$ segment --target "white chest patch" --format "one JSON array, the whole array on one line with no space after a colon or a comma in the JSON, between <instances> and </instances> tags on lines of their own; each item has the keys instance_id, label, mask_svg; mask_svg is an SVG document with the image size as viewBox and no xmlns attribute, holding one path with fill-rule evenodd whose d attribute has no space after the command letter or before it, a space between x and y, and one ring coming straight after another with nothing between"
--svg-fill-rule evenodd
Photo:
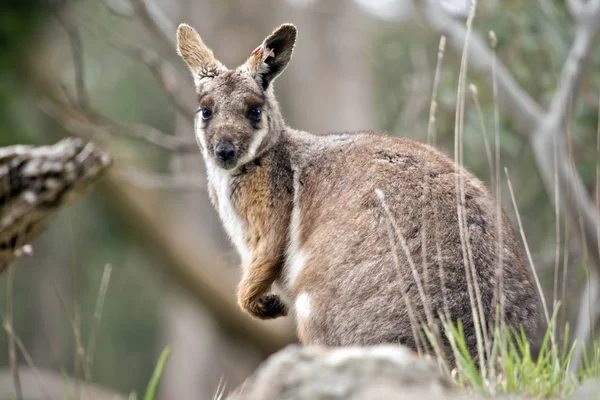
<instances>
[{"instance_id":1,"label":"white chest patch","mask_svg":"<svg viewBox=\"0 0 600 400\"><path fill-rule=\"evenodd\" d=\"M299 183L296 173L294 176L294 192L293 207L289 231L289 241L287 251L286 264L284 270L284 278L287 289L291 291L294 287L298 278L305 266L305 265L309 258L309 254L300 247L301 227L301 210L299 202Z\"/></svg>"},{"instance_id":2,"label":"white chest patch","mask_svg":"<svg viewBox=\"0 0 600 400\"><path fill-rule=\"evenodd\" d=\"M230 187L230 180L231 176L229 172L218 167L207 159L207 167L209 184L213 187L216 196L218 213L227 233L235 246L241 258L242 266L247 266L251 260L251 252L246 241L246 229L245 225L238 215L234 207L230 197L231 192Z\"/></svg>"},{"instance_id":3,"label":"white chest patch","mask_svg":"<svg viewBox=\"0 0 600 400\"><path fill-rule=\"evenodd\" d=\"M219 168L210 158L208 154L204 130L202 128L197 115L195 123L195 134L197 142L202 152L206 166L208 179L208 183L213 189L216 197L218 214L227 233L237 250L241 258L242 266L247 266L251 260L251 252L246 242L246 229L243 222L239 217L235 210L230 197L230 180L231 176L230 172Z\"/></svg>"},{"instance_id":4,"label":"white chest patch","mask_svg":"<svg viewBox=\"0 0 600 400\"><path fill-rule=\"evenodd\" d=\"M301 292L297 297L295 301L295 310L297 318L305 320L309 318L311 314L311 304L309 296L306 292Z\"/></svg>"}]
</instances>

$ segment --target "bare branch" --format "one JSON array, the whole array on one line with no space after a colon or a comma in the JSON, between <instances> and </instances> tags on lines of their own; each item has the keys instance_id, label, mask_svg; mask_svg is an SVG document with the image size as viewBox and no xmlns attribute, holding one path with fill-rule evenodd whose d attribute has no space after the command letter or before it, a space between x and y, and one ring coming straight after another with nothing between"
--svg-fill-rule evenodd
<instances>
[{"instance_id":1,"label":"bare branch","mask_svg":"<svg viewBox=\"0 0 600 400\"><path fill-rule=\"evenodd\" d=\"M158 41L158 45L161 49L161 53L166 56L174 57L176 44L175 37L176 28L168 18L152 0L130 0L137 16L150 32Z\"/></svg>"},{"instance_id":2,"label":"bare branch","mask_svg":"<svg viewBox=\"0 0 600 400\"><path fill-rule=\"evenodd\" d=\"M155 192L141 190L133 185L122 185L115 171L104 178L110 189L108 193L113 200L114 207L124 215L124 221L128 222L137 232L144 235L152 250L165 260L164 265L169 266L169 276L174 276L187 287L212 310L216 320L226 328L246 336L265 354L269 354L294 341L293 326L289 319L282 319L266 324L253 319L242 312L231 294L235 292L235 277L227 273L228 269L224 261L215 256L212 248L198 239L184 224L173 224L173 217L168 207L162 207L158 213L156 208L162 198ZM56 85L52 85L52 77L45 74L45 71L29 66L32 80L47 99L43 106L44 110L54 117L68 132L83 136L105 137L114 133L114 128L107 119L102 126L93 116L58 99ZM163 134L157 131L150 135L145 126L141 133L126 126L126 136L133 136L139 134L139 138L166 148L174 149L181 148L181 139ZM185 149L191 149L188 141ZM197 151L195 142L192 147Z\"/></svg>"},{"instance_id":3,"label":"bare branch","mask_svg":"<svg viewBox=\"0 0 600 400\"><path fill-rule=\"evenodd\" d=\"M129 19L133 19L134 16L133 9L130 2L127 0L100 0L101 3L108 9L111 14L124 18Z\"/></svg>"},{"instance_id":4,"label":"bare branch","mask_svg":"<svg viewBox=\"0 0 600 400\"><path fill-rule=\"evenodd\" d=\"M103 27L91 18L85 17L85 22L82 26L94 33L97 36L102 38L110 45L132 59L145 65L150 71L155 79L165 91L176 110L191 121L195 112L195 110L186 99L182 90L179 90L176 74L177 68L160 56L153 50L139 45L128 40L124 37L113 30Z\"/></svg>"},{"instance_id":5,"label":"bare branch","mask_svg":"<svg viewBox=\"0 0 600 400\"><path fill-rule=\"evenodd\" d=\"M180 190L196 191L201 190L206 190L206 186L204 182L204 178L199 176L185 176L163 175L150 174L142 172L128 170L126 171L117 171L115 176L124 182L131 184L139 188L146 189Z\"/></svg>"},{"instance_id":6,"label":"bare branch","mask_svg":"<svg viewBox=\"0 0 600 400\"><path fill-rule=\"evenodd\" d=\"M569 11L569 12L575 21L579 20L579 19L582 14L584 6L584 4L582 0L566 0L566 4Z\"/></svg>"},{"instance_id":7,"label":"bare branch","mask_svg":"<svg viewBox=\"0 0 600 400\"><path fill-rule=\"evenodd\" d=\"M498 61L496 74L498 85L498 94L501 105L510 111L522 134L528 135L543 117L544 111L520 86L514 79L503 64ZM454 20L444 13L437 0L420 0L421 9L428 24L437 34L444 35L457 52L461 53L467 28L461 23ZM469 44L469 60L470 68L482 74L492 86L492 76L493 54L483 39L477 35L472 35Z\"/></svg>"},{"instance_id":8,"label":"bare branch","mask_svg":"<svg viewBox=\"0 0 600 400\"><path fill-rule=\"evenodd\" d=\"M570 9L585 7L582 15L578 19L573 43L565 61L558 86L546 113L514 80L500 62L497 63L497 78L499 94L510 115L529 136L538 168L550 198L554 201L552 194L556 188L556 173L563 192L570 193L566 206L571 219L582 223L582 239L589 250L594 266L585 290L587 298L583 297L575 339L583 343L587 340L589 329L590 310L595 304L585 307L589 297L594 303L598 301L598 288L600 276L600 239L598 229L600 222L598 212L581 179L565 151L564 146L556 145L563 140L567 109L570 99L577 91L582 73L593 47L594 41L600 28L600 0L590 0L585 6L582 2L568 1ZM443 13L434 0L425 0L424 15L430 26L439 33L446 34L455 48L460 51L467 29ZM490 84L493 84L493 56L480 38L474 36L470 43L470 62L473 68L483 74ZM573 361L572 368L578 368L578 363Z\"/></svg>"},{"instance_id":9,"label":"bare branch","mask_svg":"<svg viewBox=\"0 0 600 400\"><path fill-rule=\"evenodd\" d=\"M574 334L574 338L577 342L569 367L570 371L576 373L582 361L586 346L592 333L593 319L597 318L599 309L598 302L600 298L600 280L593 269L581 295L581 299L579 304L578 319Z\"/></svg>"},{"instance_id":10,"label":"bare branch","mask_svg":"<svg viewBox=\"0 0 600 400\"><path fill-rule=\"evenodd\" d=\"M509 116L515 120L526 133L530 136L539 170L550 195L554 191L554 151L553 140L560 141L554 138L562 135L568 99L577 89L582 71L589 55L600 25L595 22L600 16L600 1L595 0L587 5L595 12L585 21L580 22L577 27L573 45L565 62L560 81L547 113L543 112L541 108L514 80L508 73L506 67L498 61L498 85L499 93L504 99L504 103L511 112ZM600 261L596 228L599 222L597 212L580 178L569 161L562 146L557 146L558 172L562 188L572 194L572 200L568 204L571 217L577 220L580 209L584 216L584 229L588 246L591 250L596 266L600 272ZM424 13L431 27L439 32L447 34L451 43L459 50L465 33L465 27L447 16L429 0ZM481 73L492 84L492 55L480 38L474 36L471 41L470 61L474 69Z\"/></svg>"},{"instance_id":11,"label":"bare branch","mask_svg":"<svg viewBox=\"0 0 600 400\"><path fill-rule=\"evenodd\" d=\"M83 47L80 30L77 25L73 23L70 19L63 16L61 10L58 10L58 6L51 1L50 4L58 21L64 28L67 34L71 48L75 77L76 93L77 105L84 110L89 110L89 97L85 87L84 63L83 52Z\"/></svg>"},{"instance_id":12,"label":"bare branch","mask_svg":"<svg viewBox=\"0 0 600 400\"><path fill-rule=\"evenodd\" d=\"M9 336L13 338L16 344L24 358L28 364L32 372L38 387L40 388L42 395L46 400L50 400L51 398L48 393L48 391L42 378L34 364L33 359L22 341L15 333L12 326L5 320L3 325L5 330ZM20 373L17 374L21 377Z\"/></svg>"},{"instance_id":13,"label":"bare branch","mask_svg":"<svg viewBox=\"0 0 600 400\"><path fill-rule=\"evenodd\" d=\"M40 108L54 119L65 128L65 130L71 134L88 138L105 141L112 135L116 135L130 137L138 139L168 151L176 153L198 153L198 148L195 139L191 138L183 138L165 134L157 129L143 124L137 124L133 126L123 126L106 118L102 119L105 124L94 123L90 122L91 116L84 113L83 110L75 110L55 99L47 98L41 102Z\"/></svg>"},{"instance_id":14,"label":"bare branch","mask_svg":"<svg viewBox=\"0 0 600 400\"><path fill-rule=\"evenodd\" d=\"M155 52L137 45L127 43L123 41L119 42L110 39L108 43L117 48L134 59L144 64L150 71L153 75L156 81L160 84L177 111L183 115L191 121L196 111L182 98L181 93L176 84L175 69Z\"/></svg>"}]
</instances>

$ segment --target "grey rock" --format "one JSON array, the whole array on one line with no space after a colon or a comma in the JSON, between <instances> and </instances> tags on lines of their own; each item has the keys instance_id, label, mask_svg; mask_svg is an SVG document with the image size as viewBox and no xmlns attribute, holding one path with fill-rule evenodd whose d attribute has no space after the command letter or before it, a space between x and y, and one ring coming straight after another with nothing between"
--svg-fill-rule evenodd
<instances>
[{"instance_id":1,"label":"grey rock","mask_svg":"<svg viewBox=\"0 0 600 400\"><path fill-rule=\"evenodd\" d=\"M367 399L372 400L395 399L462 399L467 397L455 391L450 381L443 375L432 361L418 358L411 350L402 346L388 345L365 347L328 348L310 347L304 348L292 344L265 361L253 375L228 398L232 400L329 400L346 399L350 400Z\"/></svg>"},{"instance_id":2,"label":"grey rock","mask_svg":"<svg viewBox=\"0 0 600 400\"><path fill-rule=\"evenodd\" d=\"M577 400L600 399L600 379L589 379L576 389L568 398L570 400Z\"/></svg>"}]
</instances>

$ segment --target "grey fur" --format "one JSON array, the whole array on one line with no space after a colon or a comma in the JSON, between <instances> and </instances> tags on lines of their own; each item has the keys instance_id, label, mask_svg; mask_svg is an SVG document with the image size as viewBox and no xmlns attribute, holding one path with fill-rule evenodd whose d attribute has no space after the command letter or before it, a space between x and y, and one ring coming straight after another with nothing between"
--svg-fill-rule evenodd
<instances>
[{"instance_id":1,"label":"grey fur","mask_svg":"<svg viewBox=\"0 0 600 400\"><path fill-rule=\"evenodd\" d=\"M427 306L436 324L440 313L448 312L452 322L462 321L469 350L476 354L476 340L465 266L457 215L457 173L463 175L465 196L461 209L466 216L465 235L468 239L488 330L495 324L496 293L498 286L499 230L502 236L502 270L505 305L505 324L511 328L523 327L527 335L533 335L538 321L539 301L508 218L502 213L502 226L498 230L495 201L481 181L434 148L414 141L371 132L317 135L292 129L285 124L272 91L271 76L265 90L261 78L269 68L255 54L276 56L266 44L280 33L281 28L267 38L247 63L232 71L223 71L210 79L196 80L201 104L211 104L213 114L209 121L197 121L197 131L209 173L211 198L233 238L237 229L231 221L241 221L244 245L236 244L242 256L244 276L240 285L239 302L246 311L259 318L275 318L287 313L287 305L276 295L269 294L273 283L281 287L288 301L296 301L300 293L310 299L310 313L297 318L299 335L302 343L329 346L371 345L385 343L400 343L416 348L410 311L420 324L427 321ZM214 148L224 138L233 142L237 151L235 162L224 170L215 159ZM280 74L290 58L295 39L295 28L285 24L285 42L278 43L286 60L275 59ZM248 120L247 110L255 102L263 106L261 124L253 126ZM375 190L381 191L400 232L390 229L390 221ZM219 198L215 176L228 174L226 195ZM416 283L400 239L405 240L419 277ZM254 154L247 155L253 142L263 129L268 130ZM231 202L237 218L225 215L224 202ZM293 263L300 249L304 254L303 262ZM424 300L418 289L420 284L425 295ZM396 249L397 266L392 249Z\"/></svg>"}]
</instances>

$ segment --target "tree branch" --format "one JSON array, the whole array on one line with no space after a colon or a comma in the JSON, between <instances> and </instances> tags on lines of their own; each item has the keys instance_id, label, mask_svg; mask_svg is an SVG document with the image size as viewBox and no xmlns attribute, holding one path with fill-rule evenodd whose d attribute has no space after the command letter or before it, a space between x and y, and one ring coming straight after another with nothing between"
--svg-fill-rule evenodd
<instances>
[{"instance_id":1,"label":"tree branch","mask_svg":"<svg viewBox=\"0 0 600 400\"><path fill-rule=\"evenodd\" d=\"M579 20L579 19L582 14L582 10L583 12L584 5L582 0L566 0L566 4L569 11L569 12L575 21Z\"/></svg>"},{"instance_id":2,"label":"tree branch","mask_svg":"<svg viewBox=\"0 0 600 400\"><path fill-rule=\"evenodd\" d=\"M294 326L288 318L270 322L258 321L244 314L239 308L235 299L235 277L227 273L228 269L224 262L215 257L213 250L194 237L184 224L174 224L170 209L160 204L159 197L156 192L139 189L129 184L124 184L117 170L109 172L103 181L112 189L108 192L113 199L115 208L122 213L124 219L137 232L143 235L150 247L160 255L169 267L168 274L174 276L194 293L212 312L216 320L223 326L250 339L266 356L294 341ZM101 132L104 128L89 121L89 116L82 110L70 108L68 104L55 102L53 108L55 119L69 132L75 134L80 127L95 133Z\"/></svg>"},{"instance_id":3,"label":"tree branch","mask_svg":"<svg viewBox=\"0 0 600 400\"><path fill-rule=\"evenodd\" d=\"M582 361L586 344L593 333L593 321L598 318L598 303L600 295L600 279L596 276L591 275L581 295L578 314L578 318L573 337L577 340L578 344L575 348L569 366L570 372L576 373ZM595 275L595 272L590 272Z\"/></svg>"},{"instance_id":4,"label":"tree branch","mask_svg":"<svg viewBox=\"0 0 600 400\"><path fill-rule=\"evenodd\" d=\"M168 135L155 128L142 124L138 124L131 126L126 126L120 125L109 119L103 118L104 124L90 122L91 119L97 119L97 116L89 115L83 120L79 111L62 103L54 97L43 99L39 107L50 116L60 123L66 131L74 135L84 137L90 139L105 140L110 136L122 136L129 137L144 141L155 146L174 153L198 153L198 146L194 138L185 138Z\"/></svg>"},{"instance_id":5,"label":"tree branch","mask_svg":"<svg viewBox=\"0 0 600 400\"><path fill-rule=\"evenodd\" d=\"M33 147L29 146L16 146L0 148L0 272L12 261L19 256L19 250L30 243L50 222L61 207L89 188L105 171L112 161L107 154L98 150L90 143L86 144L82 140L72 138L63 140L52 146Z\"/></svg>"},{"instance_id":6,"label":"tree branch","mask_svg":"<svg viewBox=\"0 0 600 400\"><path fill-rule=\"evenodd\" d=\"M165 16L157 5L150 0L130 0L133 6L135 13L144 25L157 40L162 53L166 57L172 58L175 54L176 39L176 28L169 19Z\"/></svg>"},{"instance_id":7,"label":"tree branch","mask_svg":"<svg viewBox=\"0 0 600 400\"><path fill-rule=\"evenodd\" d=\"M541 107L515 82L501 62L497 64L497 83L502 103L521 130L529 136L538 169L550 198L554 201L553 193L555 182L554 174L555 166L555 146L559 182L561 193L570 192L566 206L571 219L578 224L581 219L583 234L582 241L586 244L593 263L594 271L590 271L590 278L584 293L596 293L600 274L600 242L598 234L599 219L598 212L581 179L571 162L563 145L567 109L570 99L577 91L582 73L593 47L594 41L600 27L600 0L591 0L585 4L569 0L569 7L576 12L579 7L584 7L584 14L576 19L577 23L573 44L565 61L560 80L547 112L543 112ZM438 33L446 35L457 51L461 50L466 30L462 25L445 15L436 0L421 0L426 2L423 8L425 18L430 26ZM494 79L491 66L493 56L481 38L474 34L469 44L469 61L472 68L482 74L491 85ZM582 298L582 305L579 317L577 339L585 341L587 333L584 319L590 317L583 307L588 298ZM597 294L591 301L597 301Z\"/></svg>"},{"instance_id":8,"label":"tree branch","mask_svg":"<svg viewBox=\"0 0 600 400\"><path fill-rule=\"evenodd\" d=\"M498 84L498 97L502 107L509 110L512 117L520 129L520 134L529 135L544 115L544 111L511 76L504 64L498 61L496 65L496 77ZM437 0L418 0L421 5L421 10L429 26L437 33L445 36L458 53L462 52L466 31L466 27L445 14ZM469 42L469 68L481 73L491 86L492 82L492 66L493 54L484 40L474 33Z\"/></svg>"},{"instance_id":9,"label":"tree branch","mask_svg":"<svg viewBox=\"0 0 600 400\"><path fill-rule=\"evenodd\" d=\"M110 45L126 56L145 65L152 74L156 81L161 85L177 112L192 120L195 110L179 88L177 82L177 73L178 69L173 65L159 56L157 52L151 49L132 42L117 33L113 30L103 27L91 18L85 18L85 22L81 25L104 40Z\"/></svg>"}]
</instances>

